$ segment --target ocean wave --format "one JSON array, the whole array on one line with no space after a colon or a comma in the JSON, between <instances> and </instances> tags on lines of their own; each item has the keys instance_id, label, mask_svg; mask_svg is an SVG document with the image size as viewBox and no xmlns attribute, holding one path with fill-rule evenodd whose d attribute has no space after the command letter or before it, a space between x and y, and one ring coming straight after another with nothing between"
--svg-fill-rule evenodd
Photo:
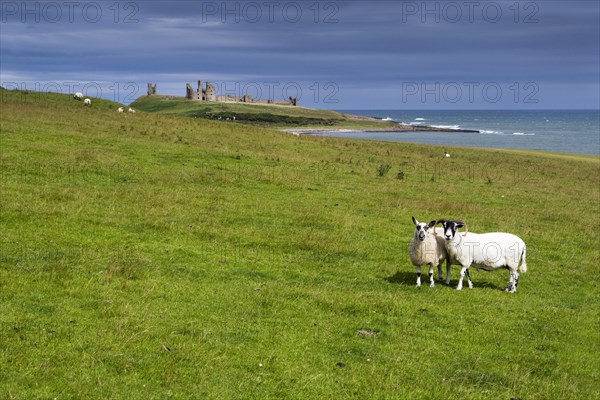
<instances>
[{"instance_id":1,"label":"ocean wave","mask_svg":"<svg viewBox=\"0 0 600 400\"><path fill-rule=\"evenodd\" d=\"M418 121L426 121L426 119L424 118L416 118L413 120Z\"/></svg>"},{"instance_id":2,"label":"ocean wave","mask_svg":"<svg viewBox=\"0 0 600 400\"><path fill-rule=\"evenodd\" d=\"M533 136L536 134L534 133L529 133L517 132L513 132L513 135L524 136Z\"/></svg>"},{"instance_id":3,"label":"ocean wave","mask_svg":"<svg viewBox=\"0 0 600 400\"><path fill-rule=\"evenodd\" d=\"M461 129L460 125L430 125L434 128L447 129L454 129L456 130Z\"/></svg>"},{"instance_id":4,"label":"ocean wave","mask_svg":"<svg viewBox=\"0 0 600 400\"><path fill-rule=\"evenodd\" d=\"M383 118L382 121L393 121L395 120L389 117L385 117L387 118Z\"/></svg>"},{"instance_id":5,"label":"ocean wave","mask_svg":"<svg viewBox=\"0 0 600 400\"><path fill-rule=\"evenodd\" d=\"M504 135L505 133L500 131L488 130L479 130L479 133L482 134L489 134Z\"/></svg>"}]
</instances>

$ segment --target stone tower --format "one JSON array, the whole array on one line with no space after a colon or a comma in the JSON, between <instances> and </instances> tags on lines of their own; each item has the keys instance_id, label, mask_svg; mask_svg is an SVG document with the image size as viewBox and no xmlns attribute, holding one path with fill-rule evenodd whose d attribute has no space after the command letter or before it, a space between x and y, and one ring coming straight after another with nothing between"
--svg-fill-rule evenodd
<instances>
[{"instance_id":1,"label":"stone tower","mask_svg":"<svg viewBox=\"0 0 600 400\"><path fill-rule=\"evenodd\" d=\"M207 82L205 93L205 100L208 101L216 101L216 90L214 86L211 83Z\"/></svg>"},{"instance_id":2,"label":"stone tower","mask_svg":"<svg viewBox=\"0 0 600 400\"><path fill-rule=\"evenodd\" d=\"M148 96L153 95L155 95L157 92L156 86L158 86L154 83L148 83L148 90L147 94Z\"/></svg>"}]
</instances>

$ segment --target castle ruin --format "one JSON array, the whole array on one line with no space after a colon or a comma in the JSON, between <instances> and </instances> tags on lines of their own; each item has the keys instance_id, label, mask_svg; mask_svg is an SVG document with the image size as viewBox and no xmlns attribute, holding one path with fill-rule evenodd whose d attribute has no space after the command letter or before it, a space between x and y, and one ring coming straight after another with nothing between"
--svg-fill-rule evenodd
<instances>
[{"instance_id":1,"label":"castle ruin","mask_svg":"<svg viewBox=\"0 0 600 400\"><path fill-rule=\"evenodd\" d=\"M191 84L187 83L186 86L186 94L185 98L194 101L221 102L238 102L256 104L270 104L294 106L298 106L298 98L289 97L287 100L259 99L254 99L250 94L245 94L242 96L236 96L228 94L224 95L218 95L215 86L207 81L205 88L203 85L202 80L197 80L197 89L194 89ZM148 95L157 95L156 84L148 83Z\"/></svg>"},{"instance_id":2,"label":"castle ruin","mask_svg":"<svg viewBox=\"0 0 600 400\"><path fill-rule=\"evenodd\" d=\"M188 83L186 86L186 98L190 100L203 101L213 101L211 102L220 101L224 101L217 98L223 96L217 96L215 87L211 83L207 82L206 87L207 88L203 88L202 81L198 80L197 90L193 90L192 86Z\"/></svg>"}]
</instances>

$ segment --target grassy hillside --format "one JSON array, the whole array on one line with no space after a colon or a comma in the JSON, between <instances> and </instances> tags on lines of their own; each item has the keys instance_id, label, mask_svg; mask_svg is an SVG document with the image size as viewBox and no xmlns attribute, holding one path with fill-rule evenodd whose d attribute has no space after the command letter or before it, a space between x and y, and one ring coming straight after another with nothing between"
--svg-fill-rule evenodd
<instances>
[{"instance_id":1,"label":"grassy hillside","mask_svg":"<svg viewBox=\"0 0 600 400\"><path fill-rule=\"evenodd\" d=\"M293 136L259 127L154 113L118 114L114 103L93 100L92 108L61 95L32 96L2 91L0 99L1 191L0 206L0 392L4 398L225 399L431 398L436 399L597 399L599 374L598 291L599 162L597 157L563 156L532 152L453 148L450 160L440 157L444 149L433 146ZM510 231L527 242L529 272L522 275L517 294L503 293L508 273L471 271L476 288L459 292L443 285L417 288L406 248L413 232L411 215L423 220L445 217L466 219L472 231ZM458 270L453 268L452 285L457 284Z\"/></svg>"},{"instance_id":2,"label":"grassy hillside","mask_svg":"<svg viewBox=\"0 0 600 400\"><path fill-rule=\"evenodd\" d=\"M276 105L269 105L238 103L197 102L170 96L153 95L138 98L131 106L147 112L158 112L167 114L218 120L231 120L235 117L236 121L264 125L287 127L294 126L367 128L388 128L394 126L392 122L369 119L358 120L335 111Z\"/></svg>"}]
</instances>

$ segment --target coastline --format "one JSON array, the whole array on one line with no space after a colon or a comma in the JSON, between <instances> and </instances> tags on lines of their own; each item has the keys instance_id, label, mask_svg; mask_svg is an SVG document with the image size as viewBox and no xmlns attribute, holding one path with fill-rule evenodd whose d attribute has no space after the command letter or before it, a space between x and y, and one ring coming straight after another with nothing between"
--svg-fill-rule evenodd
<instances>
[{"instance_id":1,"label":"coastline","mask_svg":"<svg viewBox=\"0 0 600 400\"><path fill-rule=\"evenodd\" d=\"M478 111L442 112L438 117L433 111L427 112L410 113L390 110L380 110L367 117L363 126L354 126L349 123L330 126L316 126L280 127L280 131L285 130L288 134L338 137L356 140L369 140L421 144L439 146L443 149L456 147L534 152L598 158L600 154L598 150L597 124L593 118L599 114L594 110L576 113L568 110L517 111ZM470 129L463 129L463 122ZM411 124L406 122L412 120L418 121Z\"/></svg>"},{"instance_id":2,"label":"coastline","mask_svg":"<svg viewBox=\"0 0 600 400\"><path fill-rule=\"evenodd\" d=\"M470 129L460 129L446 128L423 125L412 125L400 123L396 123L394 126L377 128L366 128L362 129L350 128L293 128L280 129L284 132L299 135L305 134L338 133L389 132L450 132L473 133L482 133L478 130Z\"/></svg>"}]
</instances>

